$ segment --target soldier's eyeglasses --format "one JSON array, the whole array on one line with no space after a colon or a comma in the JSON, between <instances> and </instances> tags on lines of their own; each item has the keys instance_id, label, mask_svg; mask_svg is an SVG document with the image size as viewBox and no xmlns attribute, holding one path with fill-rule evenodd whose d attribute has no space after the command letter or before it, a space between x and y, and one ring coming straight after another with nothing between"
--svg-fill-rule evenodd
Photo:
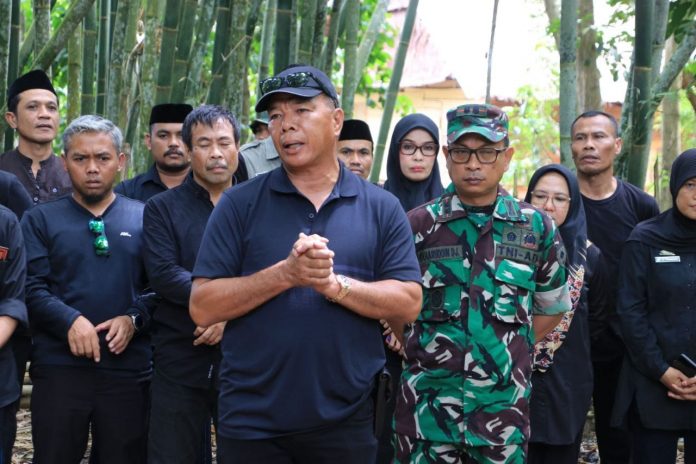
<instances>
[{"instance_id":1,"label":"soldier's eyeglasses","mask_svg":"<svg viewBox=\"0 0 696 464\"><path fill-rule=\"evenodd\" d=\"M545 191L540 190L536 190L531 192L531 202L533 206L539 207L543 207L548 201L550 198L553 205L558 208L568 207L571 200L571 198L565 195L561 194L551 194Z\"/></svg>"},{"instance_id":2,"label":"soldier's eyeglasses","mask_svg":"<svg viewBox=\"0 0 696 464\"><path fill-rule=\"evenodd\" d=\"M506 150L506 148L501 149L490 147L483 147L476 149L472 149L464 147L448 147L448 154L451 160L456 164L467 164L471 159L472 154L476 156L477 160L482 164L493 164L497 161L498 155Z\"/></svg>"},{"instance_id":3,"label":"soldier's eyeglasses","mask_svg":"<svg viewBox=\"0 0 696 464\"><path fill-rule=\"evenodd\" d=\"M308 71L302 71L300 72L291 73L284 76L275 76L267 78L260 82L260 88L263 94L264 94L286 87L298 88L303 87L317 88L332 99L335 105L338 106L338 103L335 99L332 92L312 73Z\"/></svg>"},{"instance_id":4,"label":"soldier's eyeglasses","mask_svg":"<svg viewBox=\"0 0 696 464\"><path fill-rule=\"evenodd\" d=\"M419 146L414 143L410 141L404 141L399 144L399 149L402 154L408 156L414 155L417 150L420 150L423 156L430 157L436 156L439 150L438 144L431 142L423 143L425 144Z\"/></svg>"},{"instance_id":5,"label":"soldier's eyeglasses","mask_svg":"<svg viewBox=\"0 0 696 464\"><path fill-rule=\"evenodd\" d=\"M110 253L108 240L105 233L105 227L104 223L103 218L99 217L90 220L88 224L89 229L95 236L93 243L94 250L96 255L101 256L108 256Z\"/></svg>"}]
</instances>

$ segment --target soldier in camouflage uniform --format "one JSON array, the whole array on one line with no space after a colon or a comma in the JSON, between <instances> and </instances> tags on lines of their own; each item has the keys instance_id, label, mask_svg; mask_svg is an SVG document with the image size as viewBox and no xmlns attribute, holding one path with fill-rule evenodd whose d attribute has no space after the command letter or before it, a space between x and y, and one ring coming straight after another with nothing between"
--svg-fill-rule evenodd
<instances>
[{"instance_id":1,"label":"soldier in camouflage uniform","mask_svg":"<svg viewBox=\"0 0 696 464\"><path fill-rule=\"evenodd\" d=\"M448 171L453 182L439 198L409 213L421 270L424 297L421 315L406 335L406 361L397 395L395 422L396 462L403 463L525 463L529 434L529 399L533 344L554 327L571 307L566 283L565 252L559 235L551 219L528 204L515 200L498 184L515 150L509 146L507 116L499 108L489 105L463 105L448 112L448 146L444 148Z\"/></svg>"}]
</instances>

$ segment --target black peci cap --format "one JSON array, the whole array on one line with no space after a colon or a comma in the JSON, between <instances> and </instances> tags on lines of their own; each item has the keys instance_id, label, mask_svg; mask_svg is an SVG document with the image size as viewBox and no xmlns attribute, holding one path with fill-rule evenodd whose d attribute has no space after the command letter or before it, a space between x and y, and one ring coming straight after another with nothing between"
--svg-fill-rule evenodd
<instances>
[{"instance_id":1,"label":"black peci cap","mask_svg":"<svg viewBox=\"0 0 696 464\"><path fill-rule=\"evenodd\" d=\"M338 140L366 140L372 143L374 143L372 138L370 129L367 123L361 120L355 119L348 120L345 120L340 134Z\"/></svg>"},{"instance_id":2,"label":"black peci cap","mask_svg":"<svg viewBox=\"0 0 696 464\"><path fill-rule=\"evenodd\" d=\"M10 101L22 92L33 89L42 89L50 91L57 96L57 94L48 77L44 71L40 70L33 70L19 77L9 86L7 94L7 105L10 106Z\"/></svg>"},{"instance_id":3,"label":"black peci cap","mask_svg":"<svg viewBox=\"0 0 696 464\"><path fill-rule=\"evenodd\" d=\"M192 105L184 104L165 103L153 106L150 114L149 125L157 123L183 123L186 117L193 109Z\"/></svg>"}]
</instances>

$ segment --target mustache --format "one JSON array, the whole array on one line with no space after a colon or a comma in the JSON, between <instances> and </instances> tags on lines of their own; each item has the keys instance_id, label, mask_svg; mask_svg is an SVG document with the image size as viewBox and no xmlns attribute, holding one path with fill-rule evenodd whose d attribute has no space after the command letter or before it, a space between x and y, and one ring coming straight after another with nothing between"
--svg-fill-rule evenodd
<instances>
[{"instance_id":1,"label":"mustache","mask_svg":"<svg viewBox=\"0 0 696 464\"><path fill-rule=\"evenodd\" d=\"M171 148L173 149L168 149L164 154L165 156L170 155L176 154L180 156L184 156L184 154L182 150L175 148Z\"/></svg>"},{"instance_id":2,"label":"mustache","mask_svg":"<svg viewBox=\"0 0 696 464\"><path fill-rule=\"evenodd\" d=\"M222 161L216 161L207 165L206 164L206 169L209 170L215 169L220 167L221 168L228 169L228 165L226 162Z\"/></svg>"}]
</instances>

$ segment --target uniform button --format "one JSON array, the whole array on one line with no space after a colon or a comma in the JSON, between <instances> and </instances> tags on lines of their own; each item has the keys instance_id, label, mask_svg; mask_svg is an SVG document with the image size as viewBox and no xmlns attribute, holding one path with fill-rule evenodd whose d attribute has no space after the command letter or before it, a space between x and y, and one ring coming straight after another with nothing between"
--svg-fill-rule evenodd
<instances>
[{"instance_id":1,"label":"uniform button","mask_svg":"<svg viewBox=\"0 0 696 464\"><path fill-rule=\"evenodd\" d=\"M311 213L307 216L311 219L314 219L315 215L314 213Z\"/></svg>"},{"instance_id":2,"label":"uniform button","mask_svg":"<svg viewBox=\"0 0 696 464\"><path fill-rule=\"evenodd\" d=\"M33 200L35 203L39 201L38 197L34 197Z\"/></svg>"},{"instance_id":3,"label":"uniform button","mask_svg":"<svg viewBox=\"0 0 696 464\"><path fill-rule=\"evenodd\" d=\"M55 188L52 188L52 193L57 193L57 188L53 187Z\"/></svg>"}]
</instances>

